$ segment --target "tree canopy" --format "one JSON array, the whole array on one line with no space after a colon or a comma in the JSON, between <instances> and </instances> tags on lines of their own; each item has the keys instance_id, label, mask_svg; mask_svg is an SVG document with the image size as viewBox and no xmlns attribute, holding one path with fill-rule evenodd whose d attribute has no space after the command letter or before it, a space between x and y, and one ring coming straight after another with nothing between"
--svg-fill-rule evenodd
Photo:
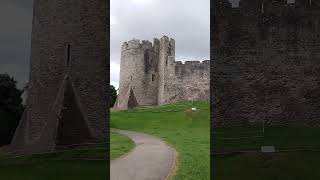
<instances>
[{"instance_id":1,"label":"tree canopy","mask_svg":"<svg viewBox=\"0 0 320 180\"><path fill-rule=\"evenodd\" d=\"M16 85L18 83L13 79L15 78L11 77L7 74L0 74L0 129L0 146L3 145L10 144L16 128L18 125L22 114L24 109L22 103L21 95L23 91L18 89Z\"/></svg>"},{"instance_id":2,"label":"tree canopy","mask_svg":"<svg viewBox=\"0 0 320 180\"><path fill-rule=\"evenodd\" d=\"M110 97L111 95L110 102L110 107L113 107L117 98L117 92L116 88L112 85L110 85Z\"/></svg>"}]
</instances>

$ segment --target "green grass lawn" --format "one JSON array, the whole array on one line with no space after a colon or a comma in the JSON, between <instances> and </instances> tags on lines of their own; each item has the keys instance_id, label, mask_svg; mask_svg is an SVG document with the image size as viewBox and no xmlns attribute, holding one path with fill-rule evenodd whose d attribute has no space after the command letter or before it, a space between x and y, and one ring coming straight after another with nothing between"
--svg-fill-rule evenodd
<instances>
[{"instance_id":1,"label":"green grass lawn","mask_svg":"<svg viewBox=\"0 0 320 180\"><path fill-rule=\"evenodd\" d=\"M0 149L0 158L5 157L6 151L7 153L8 146L1 146Z\"/></svg>"},{"instance_id":2,"label":"green grass lawn","mask_svg":"<svg viewBox=\"0 0 320 180\"><path fill-rule=\"evenodd\" d=\"M103 180L107 179L109 173L108 162L107 160L103 160L106 156L106 151L105 145L99 145L94 147L84 147L68 150L58 153L50 154L32 155L15 158L7 156L0 156L0 179L9 180L58 180L71 180L69 179L85 180L92 179ZM94 160L96 159L100 159L102 160Z\"/></svg>"},{"instance_id":3,"label":"green grass lawn","mask_svg":"<svg viewBox=\"0 0 320 180\"><path fill-rule=\"evenodd\" d=\"M315 180L320 179L319 163L320 161L320 152L289 152L283 153L279 153L269 154L256 153L234 154L236 155L219 156L213 157L214 163L212 170L214 179L219 180Z\"/></svg>"},{"instance_id":4,"label":"green grass lawn","mask_svg":"<svg viewBox=\"0 0 320 180\"><path fill-rule=\"evenodd\" d=\"M274 127L266 127L265 130L264 137L254 137L257 136L263 136L262 132L256 132L263 129L261 127L241 128L218 128L213 131L217 133L213 135L214 150L230 150L255 149L260 149L260 145L274 145L277 149L290 148L320 148L320 143L319 139L320 135L320 128L312 127ZM221 138L233 138L236 137L249 137L251 138L237 139L218 139ZM242 133L247 132L249 133Z\"/></svg>"},{"instance_id":5,"label":"green grass lawn","mask_svg":"<svg viewBox=\"0 0 320 180\"><path fill-rule=\"evenodd\" d=\"M319 163L320 161L320 152L298 151L300 152L286 152L281 150L290 149L312 148L316 149L320 148L320 143L319 139L320 135L320 128L306 127L266 127L264 137L253 137L256 136L263 135L262 132L254 132L261 129L261 127L253 127L249 128L216 128L214 131L218 133L213 134L213 150L221 152L248 150L255 150L259 151L262 145L270 145L275 146L276 149L281 151L270 154L265 154L258 152L254 152L235 154L212 156L215 165L211 167L214 179L223 180L299 180L311 180L320 179ZM227 138L232 138L235 137L250 137L252 138L236 139L224 139Z\"/></svg>"},{"instance_id":6,"label":"green grass lawn","mask_svg":"<svg viewBox=\"0 0 320 180\"><path fill-rule=\"evenodd\" d=\"M110 156L111 160L112 160L128 152L135 146L133 141L128 137L127 136L112 132L111 131L110 142Z\"/></svg>"},{"instance_id":7,"label":"green grass lawn","mask_svg":"<svg viewBox=\"0 0 320 180\"><path fill-rule=\"evenodd\" d=\"M162 139L175 148L178 154L177 167L173 180L210 180L210 144L209 102L194 102L192 106L192 102L183 102L168 105L142 107L134 109L121 111L111 111L111 127L115 128L142 132L156 136ZM197 107L198 110L194 112L191 111L191 107Z\"/></svg>"}]
</instances>

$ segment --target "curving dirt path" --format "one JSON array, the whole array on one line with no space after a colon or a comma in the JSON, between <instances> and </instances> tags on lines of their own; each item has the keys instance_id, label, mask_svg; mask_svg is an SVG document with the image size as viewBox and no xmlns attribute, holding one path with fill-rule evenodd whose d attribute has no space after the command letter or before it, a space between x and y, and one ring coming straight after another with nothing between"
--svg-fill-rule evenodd
<instances>
[{"instance_id":1,"label":"curving dirt path","mask_svg":"<svg viewBox=\"0 0 320 180\"><path fill-rule=\"evenodd\" d=\"M142 133L124 130L116 130L114 129L111 131L125 135L131 138L135 143L136 147L127 154L116 159L111 161L110 174L110 180L165 180L171 173L175 165L175 150L167 145L166 143L155 137Z\"/></svg>"}]
</instances>

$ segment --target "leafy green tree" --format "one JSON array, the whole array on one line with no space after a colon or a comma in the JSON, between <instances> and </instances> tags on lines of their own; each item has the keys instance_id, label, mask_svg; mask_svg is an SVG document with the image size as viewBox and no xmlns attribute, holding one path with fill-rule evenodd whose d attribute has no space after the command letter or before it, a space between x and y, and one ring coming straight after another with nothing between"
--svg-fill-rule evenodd
<instances>
[{"instance_id":1,"label":"leafy green tree","mask_svg":"<svg viewBox=\"0 0 320 180\"><path fill-rule=\"evenodd\" d=\"M3 145L10 144L14 134L15 130L19 123L22 114L24 109L22 103L21 95L23 91L18 89L16 85L17 83L14 79L7 74L0 74L0 146Z\"/></svg>"},{"instance_id":2,"label":"leafy green tree","mask_svg":"<svg viewBox=\"0 0 320 180\"><path fill-rule=\"evenodd\" d=\"M110 97L111 95L110 102L110 107L113 107L117 98L117 92L116 88L112 85L110 85Z\"/></svg>"}]
</instances>

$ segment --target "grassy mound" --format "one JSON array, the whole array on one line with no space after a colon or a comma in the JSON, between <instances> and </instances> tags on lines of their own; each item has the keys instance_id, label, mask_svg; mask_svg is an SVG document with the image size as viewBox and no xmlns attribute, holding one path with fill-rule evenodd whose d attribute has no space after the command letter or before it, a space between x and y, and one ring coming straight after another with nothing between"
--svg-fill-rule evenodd
<instances>
[{"instance_id":1,"label":"grassy mound","mask_svg":"<svg viewBox=\"0 0 320 180\"><path fill-rule=\"evenodd\" d=\"M93 179L102 180L107 179L109 168L106 160L106 152L107 150L104 144L92 146L80 147L55 153L33 155L17 157L11 157L8 155L4 155L0 156L0 179L15 180L58 180L56 179L63 180L75 179L82 180Z\"/></svg>"},{"instance_id":2,"label":"grassy mound","mask_svg":"<svg viewBox=\"0 0 320 180\"><path fill-rule=\"evenodd\" d=\"M111 160L112 160L124 154L125 154L131 150L134 146L134 142L128 137L127 136L116 133L111 132L110 141L110 156Z\"/></svg>"},{"instance_id":3,"label":"grassy mound","mask_svg":"<svg viewBox=\"0 0 320 180\"><path fill-rule=\"evenodd\" d=\"M147 133L158 137L165 141L176 149L178 154L177 161L177 168L173 180L206 180L210 179L210 127L209 118L210 114L208 102L181 102L167 105L141 107L133 109L120 111L115 111L111 112L111 127L121 129L130 130ZM191 107L196 107L198 111L191 111Z\"/></svg>"}]
</instances>

